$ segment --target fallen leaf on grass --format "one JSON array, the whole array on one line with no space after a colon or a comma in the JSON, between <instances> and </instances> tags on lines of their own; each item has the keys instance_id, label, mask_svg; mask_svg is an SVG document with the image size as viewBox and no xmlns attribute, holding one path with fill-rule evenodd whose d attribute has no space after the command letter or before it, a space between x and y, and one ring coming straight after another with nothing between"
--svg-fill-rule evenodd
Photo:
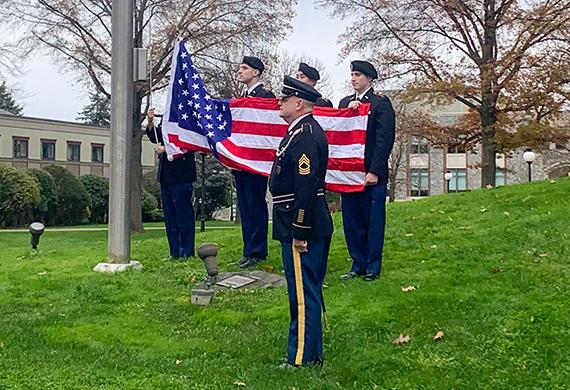
<instances>
[{"instance_id":1,"label":"fallen leaf on grass","mask_svg":"<svg viewBox=\"0 0 570 390\"><path fill-rule=\"evenodd\" d=\"M550 183L556 183L556 181L554 180L550 180Z\"/></svg>"},{"instance_id":2,"label":"fallen leaf on grass","mask_svg":"<svg viewBox=\"0 0 570 390\"><path fill-rule=\"evenodd\" d=\"M487 208L481 208L480 211L482 213L486 212L487 210Z\"/></svg>"},{"instance_id":3,"label":"fallen leaf on grass","mask_svg":"<svg viewBox=\"0 0 570 390\"><path fill-rule=\"evenodd\" d=\"M407 237L411 237L415 235L412 233L406 233L405 236Z\"/></svg>"},{"instance_id":4,"label":"fallen leaf on grass","mask_svg":"<svg viewBox=\"0 0 570 390\"><path fill-rule=\"evenodd\" d=\"M510 213L506 211L502 214L506 217L509 217L510 215Z\"/></svg>"},{"instance_id":5,"label":"fallen leaf on grass","mask_svg":"<svg viewBox=\"0 0 570 390\"><path fill-rule=\"evenodd\" d=\"M239 381L236 380L234 383L234 385L241 386L241 387L245 387L247 385L243 382Z\"/></svg>"},{"instance_id":6,"label":"fallen leaf on grass","mask_svg":"<svg viewBox=\"0 0 570 390\"><path fill-rule=\"evenodd\" d=\"M393 340L393 344L399 345L400 344L408 343L411 339L412 338L408 335L406 335L400 334L400 336Z\"/></svg>"},{"instance_id":7,"label":"fallen leaf on grass","mask_svg":"<svg viewBox=\"0 0 570 390\"><path fill-rule=\"evenodd\" d=\"M42 276L47 275L47 272L43 271L45 272L41 272L37 273L37 275Z\"/></svg>"},{"instance_id":8,"label":"fallen leaf on grass","mask_svg":"<svg viewBox=\"0 0 570 390\"><path fill-rule=\"evenodd\" d=\"M176 360L176 365L180 365L182 362L182 360Z\"/></svg>"},{"instance_id":9,"label":"fallen leaf on grass","mask_svg":"<svg viewBox=\"0 0 570 390\"><path fill-rule=\"evenodd\" d=\"M495 187L493 185L487 184L486 187L487 189L491 189Z\"/></svg>"},{"instance_id":10,"label":"fallen leaf on grass","mask_svg":"<svg viewBox=\"0 0 570 390\"><path fill-rule=\"evenodd\" d=\"M444 332L442 331L438 331L434 337L433 340L436 341L441 340L444 336Z\"/></svg>"},{"instance_id":11,"label":"fallen leaf on grass","mask_svg":"<svg viewBox=\"0 0 570 390\"><path fill-rule=\"evenodd\" d=\"M503 268L498 266L494 266L496 267L493 267L491 271L496 274L497 273L499 273L503 271Z\"/></svg>"},{"instance_id":12,"label":"fallen leaf on grass","mask_svg":"<svg viewBox=\"0 0 570 390\"><path fill-rule=\"evenodd\" d=\"M433 249L437 249L437 245L431 245L430 248Z\"/></svg>"},{"instance_id":13,"label":"fallen leaf on grass","mask_svg":"<svg viewBox=\"0 0 570 390\"><path fill-rule=\"evenodd\" d=\"M461 226L457 229L462 230L467 230L471 229L471 226Z\"/></svg>"},{"instance_id":14,"label":"fallen leaf on grass","mask_svg":"<svg viewBox=\"0 0 570 390\"><path fill-rule=\"evenodd\" d=\"M269 264L266 264L268 265L264 265L266 266L264 267L267 272L272 273L275 271L275 267L273 265Z\"/></svg>"},{"instance_id":15,"label":"fallen leaf on grass","mask_svg":"<svg viewBox=\"0 0 570 390\"><path fill-rule=\"evenodd\" d=\"M540 257L547 257L548 255L548 253L541 253L537 255Z\"/></svg>"},{"instance_id":16,"label":"fallen leaf on grass","mask_svg":"<svg viewBox=\"0 0 570 390\"><path fill-rule=\"evenodd\" d=\"M401 289L403 292L407 292L416 290L416 287L412 285L406 287L402 287Z\"/></svg>"}]
</instances>

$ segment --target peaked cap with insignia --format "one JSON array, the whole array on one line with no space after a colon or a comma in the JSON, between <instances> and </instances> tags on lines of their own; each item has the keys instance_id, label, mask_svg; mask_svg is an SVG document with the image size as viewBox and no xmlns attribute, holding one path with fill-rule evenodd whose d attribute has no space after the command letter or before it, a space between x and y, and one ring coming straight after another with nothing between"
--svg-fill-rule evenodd
<instances>
[{"instance_id":1,"label":"peaked cap with insignia","mask_svg":"<svg viewBox=\"0 0 570 390\"><path fill-rule=\"evenodd\" d=\"M315 89L309 85L290 76L284 76L284 83L281 94L281 97L285 97L296 96L300 98L308 101L314 103L321 97L321 94Z\"/></svg>"}]
</instances>

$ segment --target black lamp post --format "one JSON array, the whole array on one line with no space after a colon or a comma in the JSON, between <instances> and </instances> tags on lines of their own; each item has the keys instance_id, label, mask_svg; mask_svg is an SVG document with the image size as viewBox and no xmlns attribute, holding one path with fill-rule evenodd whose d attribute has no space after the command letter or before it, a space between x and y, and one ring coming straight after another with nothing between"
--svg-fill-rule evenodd
<instances>
[{"instance_id":1,"label":"black lamp post","mask_svg":"<svg viewBox=\"0 0 570 390\"><path fill-rule=\"evenodd\" d=\"M534 162L536 158L536 154L530 149L528 149L524 152L523 157L523 158L528 164L528 181L531 182L532 180L531 164Z\"/></svg>"},{"instance_id":2,"label":"black lamp post","mask_svg":"<svg viewBox=\"0 0 570 390\"><path fill-rule=\"evenodd\" d=\"M201 153L201 198L200 196L201 203L201 207L200 214L201 212L200 222L201 220L200 227L200 231L203 232L205 231L205 218L206 220L205 211L205 198L206 188L205 183L206 179L205 174L206 176L206 157L205 153Z\"/></svg>"},{"instance_id":3,"label":"black lamp post","mask_svg":"<svg viewBox=\"0 0 570 390\"><path fill-rule=\"evenodd\" d=\"M445 181L446 180L447 185L446 187L448 193L450 189L450 181L453 177L453 174L449 171L444 174Z\"/></svg>"}]
</instances>

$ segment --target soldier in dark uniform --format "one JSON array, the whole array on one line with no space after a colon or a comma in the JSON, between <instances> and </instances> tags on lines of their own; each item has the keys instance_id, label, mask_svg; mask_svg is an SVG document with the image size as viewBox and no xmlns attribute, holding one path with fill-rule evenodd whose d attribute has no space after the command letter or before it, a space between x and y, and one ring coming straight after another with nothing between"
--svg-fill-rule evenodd
<instances>
[{"instance_id":1,"label":"soldier in dark uniform","mask_svg":"<svg viewBox=\"0 0 570 390\"><path fill-rule=\"evenodd\" d=\"M372 88L372 81L378 77L377 72L373 65L366 61L352 61L351 66L352 83L355 93L342 99L338 108L352 107L356 108L361 104L370 103L370 113L367 125L364 160L366 173L364 185L366 191L356 193L342 194L342 204L343 226L349 252L353 262L350 272L340 277L345 280L355 278L363 274L365 281L374 281L381 273L383 245L384 241L386 188L388 181L388 159L393 146L395 135L395 113L389 98L383 95L377 95Z\"/></svg>"},{"instance_id":2,"label":"soldier in dark uniform","mask_svg":"<svg viewBox=\"0 0 570 390\"><path fill-rule=\"evenodd\" d=\"M193 152L189 152L171 162L167 158L162 137L161 124L154 128L154 107L148 110L146 134L151 142L157 144L155 151L158 155L159 160L157 179L160 184L162 203L166 230L170 251L171 258L184 258L194 256L195 226L195 219L192 201L193 184L196 180L196 166Z\"/></svg>"},{"instance_id":3,"label":"soldier in dark uniform","mask_svg":"<svg viewBox=\"0 0 570 390\"><path fill-rule=\"evenodd\" d=\"M320 75L317 69L308 65L305 63L301 62L298 70L296 74L296 79L304 82L315 88L316 84L320 79ZM332 102L328 99L320 97L315 104L315 106L333 107Z\"/></svg>"},{"instance_id":4,"label":"soldier in dark uniform","mask_svg":"<svg viewBox=\"0 0 570 390\"><path fill-rule=\"evenodd\" d=\"M285 76L280 105L280 115L289 125L288 131L279 145L268 185L273 198L273 239L281 241L283 264L287 283L290 308L290 324L288 342L288 357L284 367L294 367L310 364L323 364L321 312L323 307L322 288L328 253L328 246L333 229L332 222L325 198L325 180L328 158L328 145L325 133L312 114L313 107L320 95L314 88L289 76Z\"/></svg>"},{"instance_id":5,"label":"soldier in dark uniform","mask_svg":"<svg viewBox=\"0 0 570 390\"><path fill-rule=\"evenodd\" d=\"M243 256L239 262L240 267L245 268L253 266L259 262L265 260L267 256L268 208L266 200L267 184L267 177L242 171L232 171L235 177L238 206L241 220L243 244ZM264 63L258 58L245 55L237 73L238 81L246 85L241 97L276 98L273 93L263 88L260 77L264 69Z\"/></svg>"}]
</instances>

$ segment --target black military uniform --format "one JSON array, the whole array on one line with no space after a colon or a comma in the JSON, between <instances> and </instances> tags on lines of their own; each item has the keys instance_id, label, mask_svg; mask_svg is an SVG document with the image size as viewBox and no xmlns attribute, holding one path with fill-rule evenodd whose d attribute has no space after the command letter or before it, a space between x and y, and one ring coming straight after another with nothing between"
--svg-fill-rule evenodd
<instances>
[{"instance_id":1,"label":"black military uniform","mask_svg":"<svg viewBox=\"0 0 570 390\"><path fill-rule=\"evenodd\" d=\"M389 98L383 95L376 95L371 87L365 94L358 99L355 93L340 100L339 108L346 108L353 99L370 105L370 114L368 119L365 146L365 173L375 173L378 177L378 185L366 186L365 191L356 193L342 194L342 200L343 226L349 252L353 260L352 268L345 278L355 277L359 275L365 275L365 280L372 281L381 273L383 242L384 243L386 188L388 181L388 159L394 143L395 135L395 113ZM352 61L350 70L360 72L374 79L378 77L376 70L368 61Z\"/></svg>"},{"instance_id":2,"label":"black military uniform","mask_svg":"<svg viewBox=\"0 0 570 390\"><path fill-rule=\"evenodd\" d=\"M325 180L328 158L328 145L326 136L322 128L310 113L299 118L291 124L279 146L269 180L269 186L273 199L273 238L281 242L283 263L287 283L291 317L288 342L288 365L322 364L322 334L321 311L323 307L322 286L325 274L330 240L333 228L325 196ZM314 103L320 95L313 87L285 75L283 96L296 96ZM292 239L307 240L307 252L301 253L292 244Z\"/></svg>"},{"instance_id":3,"label":"black military uniform","mask_svg":"<svg viewBox=\"0 0 570 390\"><path fill-rule=\"evenodd\" d=\"M166 153L159 154L157 177L161 190L161 201L163 207L166 231L170 250L170 256L174 258L184 258L194 256L195 228L195 220L192 202L193 183L196 179L196 166L193 152L189 152L172 161L168 161ZM159 124L155 129L147 126L146 133L151 143L163 145L162 128Z\"/></svg>"},{"instance_id":4,"label":"black military uniform","mask_svg":"<svg viewBox=\"0 0 570 390\"><path fill-rule=\"evenodd\" d=\"M267 257L268 251L267 239L268 229L268 208L266 198L268 177L243 171L234 170L232 172L235 178L238 207L240 214L243 244L243 256L240 262L240 267L245 268L253 266ZM263 84L259 83L251 92L245 91L242 97L269 98L275 98L274 94L263 87ZM263 73L264 65L262 61L256 57L245 56L241 62Z\"/></svg>"},{"instance_id":5,"label":"black military uniform","mask_svg":"<svg viewBox=\"0 0 570 390\"><path fill-rule=\"evenodd\" d=\"M320 75L317 69L308 65L308 64L301 62L298 71L304 74L308 78L312 80L316 83L320 79ZM315 103L315 106L330 107L332 108L333 106L332 102L328 99L321 97L319 97Z\"/></svg>"}]
</instances>

